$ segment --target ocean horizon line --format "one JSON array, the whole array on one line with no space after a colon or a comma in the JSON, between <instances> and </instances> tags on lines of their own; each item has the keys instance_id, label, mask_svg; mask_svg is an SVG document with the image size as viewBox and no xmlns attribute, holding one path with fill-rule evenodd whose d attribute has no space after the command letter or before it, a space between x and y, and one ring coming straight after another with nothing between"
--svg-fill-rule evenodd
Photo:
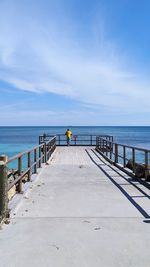
<instances>
[{"instance_id":1,"label":"ocean horizon line","mask_svg":"<svg viewBox=\"0 0 150 267\"><path fill-rule=\"evenodd\" d=\"M74 127L150 127L150 125L23 125L25 126L21 125L22 126L18 125L0 125L0 128L4 128L17 127L23 128L24 127L71 127L69 128Z\"/></svg>"}]
</instances>

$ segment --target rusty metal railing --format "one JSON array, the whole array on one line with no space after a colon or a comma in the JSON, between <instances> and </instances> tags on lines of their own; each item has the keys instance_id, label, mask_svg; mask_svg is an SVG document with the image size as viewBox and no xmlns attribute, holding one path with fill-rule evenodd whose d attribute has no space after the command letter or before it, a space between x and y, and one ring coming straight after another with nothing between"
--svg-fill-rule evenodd
<instances>
[{"instance_id":1,"label":"rusty metal railing","mask_svg":"<svg viewBox=\"0 0 150 267\"><path fill-rule=\"evenodd\" d=\"M7 158L6 156L0 156L0 221L5 216L7 212L6 211L6 205L8 197L8 192L15 184L16 188L16 192L21 193L22 191L23 180L26 175L27 181L31 181L31 175L37 173L37 168L41 168L42 164L47 163L47 162L52 154L56 147L56 136L54 136L49 139L31 149L8 159ZM17 167L14 172L8 168L9 164L17 160ZM14 179L12 182L8 183L9 177L11 177L12 175ZM23 161L26 161L27 165L26 167L23 167Z\"/></svg>"},{"instance_id":2,"label":"rusty metal railing","mask_svg":"<svg viewBox=\"0 0 150 267\"><path fill-rule=\"evenodd\" d=\"M47 161L50 157L56 146L56 137L51 137L49 140L37 146L30 150L26 151L8 159L7 164L8 164L16 160L17 160L18 164L17 172L16 170L15 174L19 174L18 175L17 179L14 179L13 183L10 184L8 188L9 191L16 183L18 183L17 189L19 189L16 191L21 192L22 190L22 180L26 174L28 177L28 181L30 181L31 177L31 173L36 173L38 167L41 168L41 164L44 163L48 162ZM26 156L27 166L27 168L23 170L22 165L22 160L23 156ZM9 176L13 174L15 173L11 173L10 172Z\"/></svg>"},{"instance_id":3,"label":"rusty metal railing","mask_svg":"<svg viewBox=\"0 0 150 267\"><path fill-rule=\"evenodd\" d=\"M111 163L113 164L123 171L131 176L139 178L143 178L148 179L150 175L150 164L149 166L150 158L150 150L133 146L132 146L116 143L110 140L109 139L108 137L104 138L99 136L97 136L96 141L96 150L107 160Z\"/></svg>"}]
</instances>

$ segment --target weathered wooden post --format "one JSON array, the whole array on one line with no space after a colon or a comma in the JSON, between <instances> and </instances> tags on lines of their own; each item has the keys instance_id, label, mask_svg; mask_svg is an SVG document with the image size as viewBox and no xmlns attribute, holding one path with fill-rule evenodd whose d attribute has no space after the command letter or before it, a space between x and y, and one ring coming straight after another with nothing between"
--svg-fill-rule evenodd
<instances>
[{"instance_id":1,"label":"weathered wooden post","mask_svg":"<svg viewBox=\"0 0 150 267\"><path fill-rule=\"evenodd\" d=\"M7 160L8 160L7 156L3 155L1 155L0 158L0 221L4 218L8 217L8 183L7 166Z\"/></svg>"},{"instance_id":2,"label":"weathered wooden post","mask_svg":"<svg viewBox=\"0 0 150 267\"><path fill-rule=\"evenodd\" d=\"M31 179L31 154L32 153L28 152L28 181L32 180Z\"/></svg>"},{"instance_id":3,"label":"weathered wooden post","mask_svg":"<svg viewBox=\"0 0 150 267\"><path fill-rule=\"evenodd\" d=\"M22 157L21 155L18 159L18 176L20 177L22 173ZM19 179L18 184L16 188L16 189L18 193L22 193L23 192L22 189L22 179L23 178Z\"/></svg>"}]
</instances>

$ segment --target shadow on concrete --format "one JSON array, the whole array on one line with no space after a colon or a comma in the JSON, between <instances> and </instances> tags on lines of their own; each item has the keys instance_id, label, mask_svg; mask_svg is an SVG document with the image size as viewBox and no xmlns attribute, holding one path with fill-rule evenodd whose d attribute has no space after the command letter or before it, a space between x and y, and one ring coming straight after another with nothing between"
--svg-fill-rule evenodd
<instances>
[{"instance_id":1,"label":"shadow on concrete","mask_svg":"<svg viewBox=\"0 0 150 267\"><path fill-rule=\"evenodd\" d=\"M143 220L143 222L148 224L149 222L150 224L150 220Z\"/></svg>"},{"instance_id":2,"label":"shadow on concrete","mask_svg":"<svg viewBox=\"0 0 150 267\"><path fill-rule=\"evenodd\" d=\"M150 199L150 196L139 187L139 184L142 184L143 186L143 182L141 182L135 178L133 177L134 178L127 176L127 177L126 179L126 174L124 174L124 175L119 172L120 171L115 169L117 168L115 168L111 165L110 164L108 165L111 170L112 170L118 175L124 179L127 183L126 185L132 185L141 193L146 197L149 199ZM106 163L98 156L96 152L92 149L91 151L102 161L105 166L106 166ZM121 183L120 185L122 185Z\"/></svg>"},{"instance_id":3,"label":"shadow on concrete","mask_svg":"<svg viewBox=\"0 0 150 267\"><path fill-rule=\"evenodd\" d=\"M86 152L94 164L105 174L114 185L118 188L131 203L142 215L145 219L150 219L150 215L133 199L132 196L129 195L121 186L121 185L116 182L112 177L113 176L111 176L103 169L102 165L98 164L97 163L90 154L86 148L85 150ZM127 181L132 185L136 187L139 191L140 192L144 194L144 196L150 198L150 196L143 191L142 189L138 188L138 186L136 185L134 185L134 183L130 181L118 172L114 168L109 165L109 168L113 168L111 169L120 175L118 176L120 176ZM106 166L105 162L101 159L98 156L95 152L94 150L90 150L105 164L102 164ZM146 220L145 222L147 222Z\"/></svg>"}]
</instances>

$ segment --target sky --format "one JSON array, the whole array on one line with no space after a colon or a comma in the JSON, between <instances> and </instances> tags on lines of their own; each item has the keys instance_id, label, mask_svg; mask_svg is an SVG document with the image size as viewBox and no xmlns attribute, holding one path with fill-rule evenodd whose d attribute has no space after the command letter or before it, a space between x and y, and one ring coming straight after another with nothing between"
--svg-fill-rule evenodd
<instances>
[{"instance_id":1,"label":"sky","mask_svg":"<svg viewBox=\"0 0 150 267\"><path fill-rule=\"evenodd\" d=\"M119 125L145 125L150 126L150 18L149 14L150 8L150 0L41 0L0 0L0 126L29 126L86 125Z\"/></svg>"}]
</instances>

